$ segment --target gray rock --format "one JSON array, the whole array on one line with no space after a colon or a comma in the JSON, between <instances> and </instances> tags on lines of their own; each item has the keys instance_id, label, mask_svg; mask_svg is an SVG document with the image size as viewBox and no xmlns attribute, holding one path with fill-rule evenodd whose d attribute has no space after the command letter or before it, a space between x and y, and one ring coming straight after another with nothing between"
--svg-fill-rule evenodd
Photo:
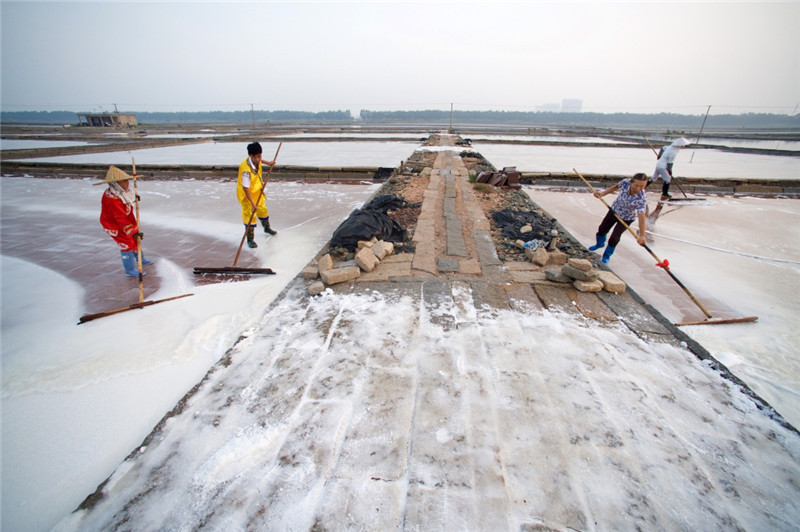
<instances>
[{"instance_id":1,"label":"gray rock","mask_svg":"<svg viewBox=\"0 0 800 532\"><path fill-rule=\"evenodd\" d=\"M593 281L597 279L597 272L593 270L587 272L579 269L573 266L568 263L562 266L561 271L563 274L575 280L586 281Z\"/></svg>"}]
</instances>

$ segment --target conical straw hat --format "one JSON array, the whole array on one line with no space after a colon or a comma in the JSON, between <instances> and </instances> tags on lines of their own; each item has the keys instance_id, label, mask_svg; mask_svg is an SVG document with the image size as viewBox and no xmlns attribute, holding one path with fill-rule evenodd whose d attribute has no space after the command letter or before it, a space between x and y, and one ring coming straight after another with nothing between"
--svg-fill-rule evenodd
<instances>
[{"instance_id":1,"label":"conical straw hat","mask_svg":"<svg viewBox=\"0 0 800 532\"><path fill-rule=\"evenodd\" d=\"M133 177L129 175L120 169L112 165L109 168L104 180L92 184L94 185L98 185L106 183L123 181L133 179Z\"/></svg>"}]
</instances>

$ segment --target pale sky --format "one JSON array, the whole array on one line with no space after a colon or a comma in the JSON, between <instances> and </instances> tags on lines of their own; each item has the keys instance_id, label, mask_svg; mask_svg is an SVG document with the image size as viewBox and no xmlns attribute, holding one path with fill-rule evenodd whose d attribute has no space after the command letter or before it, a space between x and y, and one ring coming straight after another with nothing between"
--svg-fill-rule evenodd
<instances>
[{"instance_id":1,"label":"pale sky","mask_svg":"<svg viewBox=\"0 0 800 532\"><path fill-rule=\"evenodd\" d=\"M115 102L120 111L249 110L340 110L442 109L527 111L568 98L582 99L584 112L673 112L702 115L711 104L713 113L770 112L797 113L800 89L800 2L368 2L18 2L2 0L2 108L6 111L33 110L113 111Z\"/></svg>"}]
</instances>

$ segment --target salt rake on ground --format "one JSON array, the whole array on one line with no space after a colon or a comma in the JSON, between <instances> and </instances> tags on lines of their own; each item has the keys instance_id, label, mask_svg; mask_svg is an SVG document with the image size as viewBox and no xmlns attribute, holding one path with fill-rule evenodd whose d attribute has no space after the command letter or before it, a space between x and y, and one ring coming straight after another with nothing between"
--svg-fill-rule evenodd
<instances>
[{"instance_id":1,"label":"salt rake on ground","mask_svg":"<svg viewBox=\"0 0 800 532\"><path fill-rule=\"evenodd\" d=\"M232 266L214 267L194 267L193 274L223 274L238 275L261 274L276 274L271 268L256 268L236 267L247 235L248 226L252 224L253 220L256 215L256 210L253 210L243 235ZM257 206L264 194L267 182L269 181L272 171L274 165L271 165L267 175L262 184L261 190L255 204ZM279 143L273 162L276 160L283 143Z\"/></svg>"},{"instance_id":2,"label":"salt rake on ground","mask_svg":"<svg viewBox=\"0 0 800 532\"><path fill-rule=\"evenodd\" d=\"M144 301L143 278L141 231L136 235L137 243L138 282L139 302L128 306L97 313L83 315L79 320L78 324L80 324L100 318L116 314L130 310L139 309L144 307L193 295L191 293L158 300L148 301ZM134 183L134 190L136 218L139 228L141 230L137 181L139 177L136 173L135 160L132 156L132 179Z\"/></svg>"},{"instance_id":3,"label":"salt rake on ground","mask_svg":"<svg viewBox=\"0 0 800 532\"><path fill-rule=\"evenodd\" d=\"M754 322L759 318L755 316L741 318L721 319L711 320L712 316L681 281L673 274L669 267L669 261L665 259L662 261L651 249L646 243L641 246L649 252L652 257L656 260L656 265L664 270L680 287L700 309L708 319L701 321L675 323L676 326L687 325L714 324L737 323ZM615 213L611 207L602 197L598 197L604 204L614 215L617 220L638 240L638 235ZM590 189L593 193L597 192L588 181L575 169L572 169L578 176Z\"/></svg>"}]
</instances>

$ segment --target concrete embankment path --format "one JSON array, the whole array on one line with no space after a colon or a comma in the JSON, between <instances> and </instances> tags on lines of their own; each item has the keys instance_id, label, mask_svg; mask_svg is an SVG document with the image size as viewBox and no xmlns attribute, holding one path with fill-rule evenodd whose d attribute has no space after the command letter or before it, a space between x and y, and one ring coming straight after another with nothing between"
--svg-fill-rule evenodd
<instances>
[{"instance_id":1,"label":"concrete embankment path","mask_svg":"<svg viewBox=\"0 0 800 532\"><path fill-rule=\"evenodd\" d=\"M721 530L792 530L800 520L800 437L758 408L757 400L681 345L681 339L631 294L582 294L546 280L538 267L500 262L489 237L489 224L472 195L466 171L457 153L445 150L437 155L414 238L416 253L391 256L372 272L311 298L306 294L306 280L298 276L267 311L260 327L238 342L98 491L61 524L61 529L362 530Z\"/></svg>"}]
</instances>

